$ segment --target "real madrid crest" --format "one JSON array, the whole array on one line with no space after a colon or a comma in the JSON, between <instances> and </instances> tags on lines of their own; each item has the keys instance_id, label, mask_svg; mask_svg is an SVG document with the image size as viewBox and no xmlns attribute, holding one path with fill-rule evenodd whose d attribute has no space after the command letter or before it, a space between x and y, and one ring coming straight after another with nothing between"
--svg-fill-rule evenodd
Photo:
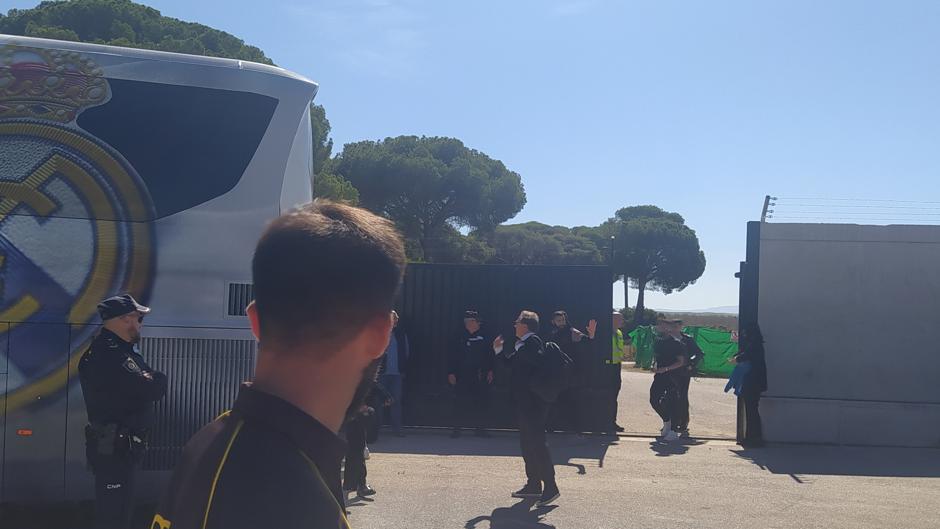
<instances>
[{"instance_id":1,"label":"real madrid crest","mask_svg":"<svg viewBox=\"0 0 940 529\"><path fill-rule=\"evenodd\" d=\"M0 326L0 332L17 333L15 344L26 344L41 357L17 360L16 349L9 354L7 411L62 389L62 380L75 373L68 365L76 362L95 330L95 305L103 298L125 291L146 300L152 283L154 263L153 205L145 185L132 167L115 149L79 128L76 120L84 109L106 104L112 95L102 68L88 57L72 52L14 45L0 46ZM43 327L49 324L70 325L68 351L63 351L63 344L52 343Z\"/></svg>"}]
</instances>

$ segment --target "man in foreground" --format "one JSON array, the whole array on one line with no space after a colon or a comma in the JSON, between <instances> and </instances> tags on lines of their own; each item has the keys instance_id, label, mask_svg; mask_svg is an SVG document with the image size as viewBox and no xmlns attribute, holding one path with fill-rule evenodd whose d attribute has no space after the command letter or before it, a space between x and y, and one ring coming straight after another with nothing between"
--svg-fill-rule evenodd
<instances>
[{"instance_id":1,"label":"man in foreground","mask_svg":"<svg viewBox=\"0 0 940 529\"><path fill-rule=\"evenodd\" d=\"M388 343L392 325L391 308L403 274L405 258L402 240L390 222L359 208L318 200L274 220L258 242L252 263L255 299L247 311L252 329L260 343L255 380L242 388L232 410L198 432L188 443L151 527L162 529L311 528L346 527L340 471L345 445L336 435L349 409L358 409L375 380L379 360Z\"/></svg>"},{"instance_id":2,"label":"man in foreground","mask_svg":"<svg viewBox=\"0 0 940 529\"><path fill-rule=\"evenodd\" d=\"M146 451L150 430L154 423L154 402L164 397L167 387L166 375L150 368L137 350L144 317L151 309L141 305L128 293L103 300L97 307L104 326L80 360L78 370L89 422L85 429L87 461L95 476L95 527L101 529L121 529L129 527L133 513L134 501L134 470Z\"/></svg>"},{"instance_id":3,"label":"man in foreground","mask_svg":"<svg viewBox=\"0 0 940 529\"><path fill-rule=\"evenodd\" d=\"M537 372L542 355L542 340L538 337L539 317L535 312L522 311L514 323L516 342L509 350L505 350L503 337L498 335L493 344L494 352L502 357L511 368L510 389L519 420L520 441L527 479L526 485L511 495L518 498L537 498L540 506L549 504L560 496L556 482L553 464L546 440L546 422L550 406L531 390L531 381Z\"/></svg>"}]
</instances>

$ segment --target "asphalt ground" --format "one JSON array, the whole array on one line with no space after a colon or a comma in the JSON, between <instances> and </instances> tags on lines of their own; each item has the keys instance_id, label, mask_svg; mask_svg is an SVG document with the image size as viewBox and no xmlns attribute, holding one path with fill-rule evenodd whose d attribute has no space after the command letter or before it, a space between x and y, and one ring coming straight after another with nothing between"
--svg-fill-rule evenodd
<instances>
[{"instance_id":1,"label":"asphalt ground","mask_svg":"<svg viewBox=\"0 0 940 529\"><path fill-rule=\"evenodd\" d=\"M498 431L489 438L463 437L451 440L445 430L411 430L405 438L385 437L372 446L372 456L368 462L370 483L379 493L370 500L351 498L349 519L353 528L466 529L579 528L688 528L692 529L813 528L839 529L940 528L940 450L780 445L745 451L730 441L685 440L667 444L648 437L581 437L571 434L554 434L549 436L562 496L551 506L537 507L530 501L514 500L509 494L523 484L524 473L518 447L518 434Z\"/></svg>"},{"instance_id":2,"label":"asphalt ground","mask_svg":"<svg viewBox=\"0 0 940 529\"><path fill-rule=\"evenodd\" d=\"M452 440L447 430L411 429L405 438L385 436L371 446L372 456L368 462L370 483L379 491L371 500L350 497L350 522L353 528L476 529L687 528L691 529L814 528L837 529L940 528L940 450L789 445L773 445L748 451L734 444L735 398L723 392L724 379L697 378L690 384L692 438L666 444L654 438L663 424L647 402L651 373L628 368L623 371L618 420L628 433L618 436L549 435L562 497L547 507L509 497L525 480L516 432L494 432L489 439L466 435Z\"/></svg>"},{"instance_id":3,"label":"asphalt ground","mask_svg":"<svg viewBox=\"0 0 940 529\"><path fill-rule=\"evenodd\" d=\"M725 379L697 377L692 379L689 392L690 408L690 430L692 434L700 437L724 439L733 439L735 435L736 400L732 393L724 393ZM649 390L653 376L650 372L632 368L625 368L622 372L622 387L618 401L618 423L626 429L626 433L641 435L652 435L658 433L662 426L662 421L649 405Z\"/></svg>"}]
</instances>

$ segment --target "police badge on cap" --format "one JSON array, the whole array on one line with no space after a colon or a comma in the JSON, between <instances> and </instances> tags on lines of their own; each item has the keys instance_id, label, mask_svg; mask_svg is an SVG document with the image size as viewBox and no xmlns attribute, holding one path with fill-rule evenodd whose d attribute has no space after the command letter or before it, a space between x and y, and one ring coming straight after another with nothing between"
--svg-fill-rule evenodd
<instances>
[{"instance_id":1,"label":"police badge on cap","mask_svg":"<svg viewBox=\"0 0 940 529\"><path fill-rule=\"evenodd\" d=\"M98 304L97 309L100 316L105 321L125 315L135 311L144 314L149 313L151 309L138 303L130 294L122 294L124 295L115 296L104 300Z\"/></svg>"}]
</instances>

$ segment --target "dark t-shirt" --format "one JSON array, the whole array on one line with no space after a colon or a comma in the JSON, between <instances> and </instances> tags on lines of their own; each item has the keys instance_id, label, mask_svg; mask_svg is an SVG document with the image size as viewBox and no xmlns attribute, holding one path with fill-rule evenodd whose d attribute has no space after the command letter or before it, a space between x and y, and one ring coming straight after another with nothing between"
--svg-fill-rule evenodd
<instances>
[{"instance_id":1,"label":"dark t-shirt","mask_svg":"<svg viewBox=\"0 0 940 529\"><path fill-rule=\"evenodd\" d=\"M669 336L664 336L656 339L654 346L654 354L656 361L656 366L662 368L667 367L676 363L678 359L685 355L685 348L681 341Z\"/></svg>"},{"instance_id":2,"label":"dark t-shirt","mask_svg":"<svg viewBox=\"0 0 940 529\"><path fill-rule=\"evenodd\" d=\"M246 385L241 390L232 410L198 432L188 443L151 526L163 529L253 529L264 527L290 529L349 528L342 505L344 499L340 481L340 464L346 450L345 443L315 419L287 402Z\"/></svg>"}]
</instances>

